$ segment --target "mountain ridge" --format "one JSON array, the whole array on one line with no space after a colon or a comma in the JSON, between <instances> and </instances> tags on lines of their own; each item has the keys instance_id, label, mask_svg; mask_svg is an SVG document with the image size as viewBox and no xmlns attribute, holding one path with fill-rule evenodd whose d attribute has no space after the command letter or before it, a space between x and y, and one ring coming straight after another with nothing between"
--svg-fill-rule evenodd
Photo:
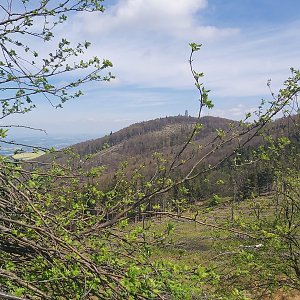
<instances>
[{"instance_id":1,"label":"mountain ridge","mask_svg":"<svg viewBox=\"0 0 300 300\"><path fill-rule=\"evenodd\" d=\"M195 140L204 142L216 134L217 129L227 130L232 124L236 124L239 122L223 118L210 116L205 116L199 119L195 117L179 115L135 123L118 131L97 139L89 140L72 145L67 149L72 149L77 155L73 162L85 161L85 168L102 165L110 165L110 169L115 169L121 161L141 156L145 157L150 156L155 152L163 152L167 154L175 153L177 148L183 145L187 140L197 122L203 124L203 127L199 133L195 135ZM62 163L66 160L66 155L63 150L55 154L56 161ZM54 156L47 154L40 157L38 161L50 162ZM85 157L89 157L88 161Z\"/></svg>"},{"instance_id":2,"label":"mountain ridge","mask_svg":"<svg viewBox=\"0 0 300 300\"><path fill-rule=\"evenodd\" d=\"M201 130L194 137L194 142L203 144L216 137L218 130L228 130L234 126L238 129L242 125L237 121L219 117L209 116L204 116L199 119L195 117L178 115L180 116L172 116L135 123L108 135L102 137L81 142L74 144L67 148L75 152L77 156L73 161L82 161L89 157L89 162L85 163L88 167L112 163L108 160L115 160L118 162L137 156L148 156L155 152L175 153L177 148L181 146L186 142L194 127L197 123L202 124ZM299 114L291 118L282 118L272 121L268 126L273 135L285 135L284 131L289 127L288 120L299 120ZM55 154L55 159L59 162L63 162L67 156L64 151L60 151ZM47 154L40 157L38 160L50 162L54 154ZM260 138L256 138L252 143L257 146L260 142ZM109 155L113 157L103 159Z\"/></svg>"}]
</instances>

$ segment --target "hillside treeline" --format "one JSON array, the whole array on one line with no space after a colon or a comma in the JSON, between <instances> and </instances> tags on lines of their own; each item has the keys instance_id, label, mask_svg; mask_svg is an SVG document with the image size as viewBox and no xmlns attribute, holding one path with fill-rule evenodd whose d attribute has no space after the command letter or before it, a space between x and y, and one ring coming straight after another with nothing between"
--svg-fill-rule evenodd
<instances>
[{"instance_id":1,"label":"hillside treeline","mask_svg":"<svg viewBox=\"0 0 300 300\"><path fill-rule=\"evenodd\" d=\"M89 170L93 168L102 168L101 178L97 179L100 188L104 190L111 188L114 183L115 171L126 161L126 175L129 179L131 174L142 166L141 171L147 180L156 172L157 162L153 155L159 153L166 159L167 163L171 161L187 141L197 123L201 124L201 128L194 135L189 145L181 156L182 164L172 175L174 179L182 177L192 166L199 157L206 156L194 171L203 170L203 177L201 173L192 180L185 183L188 193L186 193L190 201L194 202L211 197L216 194L222 196L230 196L234 194L237 199L245 199L251 196L271 192L273 187L273 177L272 170L267 161L262 161L259 156L262 150L269 147L268 137L272 136L276 140L281 137L290 138L291 144L285 151L291 151L291 145L299 146L299 133L296 126L299 116L279 119L268 124L261 133L257 134L244 145L242 137L239 142L235 140L218 147L216 151L211 151L217 143L219 132L233 132L232 135L246 127L235 121L217 117L206 116L199 120L193 117L177 116L175 117L167 117L134 124L121 130L98 139L91 140L76 144L65 150L45 155L39 158L38 162L48 163L54 160L58 164L68 166L80 170ZM178 188L165 197L178 197ZM213 169L209 173L205 172L213 165ZM30 168L35 168L34 162ZM250 132L245 139L249 139Z\"/></svg>"}]
</instances>

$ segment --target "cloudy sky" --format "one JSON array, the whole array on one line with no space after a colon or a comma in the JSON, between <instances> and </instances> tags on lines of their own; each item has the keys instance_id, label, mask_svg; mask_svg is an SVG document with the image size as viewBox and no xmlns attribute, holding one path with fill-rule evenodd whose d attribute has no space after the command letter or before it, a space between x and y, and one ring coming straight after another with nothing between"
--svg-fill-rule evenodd
<instances>
[{"instance_id":1,"label":"cloudy sky","mask_svg":"<svg viewBox=\"0 0 300 300\"><path fill-rule=\"evenodd\" d=\"M211 95L215 108L208 114L241 120L247 111L254 109L262 98L268 98L267 80L271 79L275 92L290 74L290 67L300 68L300 1L293 0L124 0L105 0L106 12L93 14L81 13L74 16L68 24L62 26L57 35L66 36L73 41L87 40L92 43L87 55L110 59L114 65L112 72L117 78L111 83L100 83L84 86L85 95L78 100L68 103L60 110L50 107L47 103L43 103L33 112L25 116L11 119L5 122L17 123L46 129L50 135L74 135L78 133L97 136L111 131L115 131L135 122L160 117L183 114L187 108L190 115L196 115L198 107L198 96L189 70L188 59L190 51L188 44L194 42L203 44L202 50L194 56L194 63L197 70L205 73L205 86L212 90Z\"/></svg>"}]
</instances>

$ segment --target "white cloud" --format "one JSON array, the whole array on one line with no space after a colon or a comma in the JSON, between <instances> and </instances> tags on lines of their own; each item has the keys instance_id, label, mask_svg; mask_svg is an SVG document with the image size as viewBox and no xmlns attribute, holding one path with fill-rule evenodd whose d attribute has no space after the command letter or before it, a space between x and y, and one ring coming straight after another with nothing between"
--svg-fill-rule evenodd
<instances>
[{"instance_id":1,"label":"white cloud","mask_svg":"<svg viewBox=\"0 0 300 300\"><path fill-rule=\"evenodd\" d=\"M119 0L116 5L109 7L105 13L93 14L79 13L73 24L73 33L75 38L92 40L92 46L88 55L95 55L110 58L114 64L114 73L117 77L120 85L137 85L149 87L184 88L193 86L188 64L189 48L187 43L197 41L205 43L220 41L237 35L239 31L237 28L218 28L214 26L206 26L201 23L201 11L207 8L207 0L201 0Z\"/></svg>"},{"instance_id":2,"label":"white cloud","mask_svg":"<svg viewBox=\"0 0 300 300\"><path fill-rule=\"evenodd\" d=\"M253 113L257 108L249 106L250 103L246 104L238 104L230 108L219 109L219 108L214 110L213 113L213 115L229 119L240 120L244 120L247 113ZM205 114L210 114L211 112L209 111Z\"/></svg>"},{"instance_id":3,"label":"white cloud","mask_svg":"<svg viewBox=\"0 0 300 300\"><path fill-rule=\"evenodd\" d=\"M79 13L75 28L79 24L85 34L93 35L95 34L108 36L111 38L118 36L119 38L124 36L130 40L138 38L142 38L146 41L148 39L153 40L153 35L188 40L195 38L208 40L222 37L226 37L236 33L237 29L227 28L218 28L214 26L206 26L199 22L199 11L207 8L207 0L136 0L121 0L115 5L108 8L104 14L100 13L91 15L87 13Z\"/></svg>"},{"instance_id":4,"label":"white cloud","mask_svg":"<svg viewBox=\"0 0 300 300\"><path fill-rule=\"evenodd\" d=\"M219 34L226 34L232 32L229 30L219 30L212 26L203 26L199 25L195 17L197 13L207 7L207 0L163 0L121 0L114 6L108 8L104 15L98 14L90 15L86 13L79 14L79 22L82 23L86 32L92 34L121 34L125 33L133 36L139 33L152 32L163 33L171 36L180 37L187 37L191 31L194 33L203 35L207 37L212 37Z\"/></svg>"},{"instance_id":5,"label":"white cloud","mask_svg":"<svg viewBox=\"0 0 300 300\"><path fill-rule=\"evenodd\" d=\"M299 50L300 45L299 32L295 31L294 24L290 24L290 26L282 28L275 28L266 32L262 30L251 34L247 32L243 35L238 36L229 43L224 44L221 51L216 47L209 46L212 50L207 52L204 49L205 61L204 67L210 86L217 97L237 97L250 96L263 97L269 94L267 82L270 78L275 92L282 87L283 81L287 79L291 74L289 69L292 67L299 68Z\"/></svg>"},{"instance_id":6,"label":"white cloud","mask_svg":"<svg viewBox=\"0 0 300 300\"><path fill-rule=\"evenodd\" d=\"M219 27L204 20L202 13L211 9L210 2L206 0L118 0L114 6L109 7L105 13L93 14L81 13L60 27L61 32L57 32L56 39L59 40L59 36L65 36L72 41L90 40L92 45L85 57L96 55L101 58L110 58L114 64L113 73L118 77L107 88L96 84L86 92L86 99L94 99L88 104L82 104L82 108L76 105L77 110L83 110L86 116L79 116L66 109L62 113L71 117L59 120L49 115L49 123L57 121L57 125L70 122L70 128L95 126L114 129L115 120L121 120L117 126L125 125L124 118L137 121L164 115L183 113L188 106L194 91L193 82L188 63L189 51L188 42L203 42L203 48L195 57L195 69L205 73L205 85L212 90L211 96L217 107L211 114L235 118L240 118L255 105L253 101L258 101L268 93L267 80L271 78L276 91L288 74L291 66L299 68L299 50L300 46L299 23L282 25L278 23L276 28L264 28L254 25L250 28L239 28L239 23L233 28ZM144 90L154 90L154 95L148 95ZM41 124L45 115L45 113L36 123ZM93 119L87 120L89 114ZM87 106L92 107L89 113ZM42 43L39 48L45 48ZM104 88L106 93L101 94ZM33 119L38 117L32 115ZM182 96L187 91L186 96Z\"/></svg>"},{"instance_id":7,"label":"white cloud","mask_svg":"<svg viewBox=\"0 0 300 300\"><path fill-rule=\"evenodd\" d=\"M298 28L297 23L285 28L265 28L249 32L236 28L222 28L204 25L201 16L203 10L210 9L209 2L205 0L119 0L116 5L109 7L105 13L93 15L82 13L77 16L74 27L76 36L91 40L93 44L89 54L110 58L114 64L114 73L118 79L117 86L134 85L153 88L192 88L193 84L188 64L189 49L188 42L200 42L204 44L203 49L195 58L196 68L200 71L204 71L206 75L205 79L216 96L253 96L264 95L268 92L266 86L267 79L272 78L277 88L288 74L288 70L297 59L298 54L296 49L300 47Z\"/></svg>"}]
</instances>

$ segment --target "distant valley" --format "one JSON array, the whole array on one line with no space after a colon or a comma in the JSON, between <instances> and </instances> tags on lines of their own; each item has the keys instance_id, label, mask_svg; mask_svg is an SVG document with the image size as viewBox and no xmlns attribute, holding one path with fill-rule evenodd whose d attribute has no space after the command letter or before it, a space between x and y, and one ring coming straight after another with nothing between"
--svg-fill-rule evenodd
<instances>
[{"instance_id":1,"label":"distant valley","mask_svg":"<svg viewBox=\"0 0 300 300\"><path fill-rule=\"evenodd\" d=\"M15 137L6 139L6 141L11 142L11 144L0 142L0 155L9 156L13 155L15 151L21 149L26 152L30 152L33 150L32 147L27 147L23 145L26 145L35 147L48 148L54 148L58 150L80 142L88 140L93 138L93 136L85 135L62 136L38 135L40 136L35 136ZM100 135L97 137L101 137L101 133Z\"/></svg>"}]
</instances>

